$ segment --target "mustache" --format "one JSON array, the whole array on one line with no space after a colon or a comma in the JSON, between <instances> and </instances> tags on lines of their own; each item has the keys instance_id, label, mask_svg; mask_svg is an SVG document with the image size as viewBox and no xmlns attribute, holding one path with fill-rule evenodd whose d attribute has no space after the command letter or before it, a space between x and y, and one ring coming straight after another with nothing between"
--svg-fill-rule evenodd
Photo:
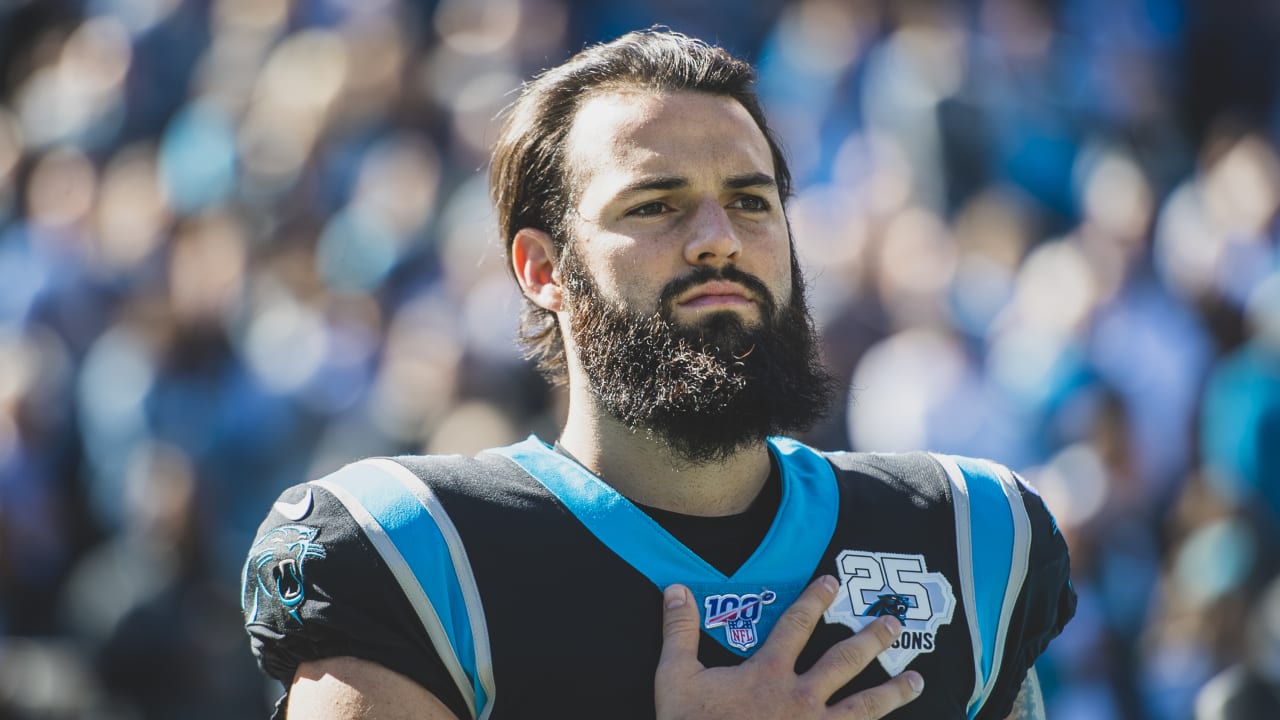
<instances>
[{"instance_id":1,"label":"mustache","mask_svg":"<svg viewBox=\"0 0 1280 720\"><path fill-rule=\"evenodd\" d=\"M755 295L764 306L766 317L773 317L776 313L777 305L774 297L762 280L732 265L726 265L718 268L708 267L699 267L687 275L673 280L664 286L659 299L659 307L664 316L670 317L676 298L697 285L716 280L738 283Z\"/></svg>"}]
</instances>

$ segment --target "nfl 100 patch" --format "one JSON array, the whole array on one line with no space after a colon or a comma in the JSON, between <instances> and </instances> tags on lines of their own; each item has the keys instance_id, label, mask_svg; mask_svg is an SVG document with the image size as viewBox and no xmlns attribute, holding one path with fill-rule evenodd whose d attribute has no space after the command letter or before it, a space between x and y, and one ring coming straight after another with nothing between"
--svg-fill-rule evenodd
<instances>
[{"instance_id":1,"label":"nfl 100 patch","mask_svg":"<svg viewBox=\"0 0 1280 720\"><path fill-rule=\"evenodd\" d=\"M877 657L888 674L896 676L917 656L935 650L937 630L950 622L955 608L955 598L951 585L942 573L927 571L924 556L851 550L844 550L836 559L841 586L834 601L824 614L826 622L844 624L857 632L880 616L893 615L903 624L903 630L896 642Z\"/></svg>"},{"instance_id":2,"label":"nfl 100 patch","mask_svg":"<svg viewBox=\"0 0 1280 720\"><path fill-rule=\"evenodd\" d=\"M777 593L767 589L758 593L738 594L729 593L709 595L704 598L704 629L709 630L721 627L725 627L725 640L728 645L744 652L749 650L760 642L758 626L764 606L773 604L777 598Z\"/></svg>"}]
</instances>

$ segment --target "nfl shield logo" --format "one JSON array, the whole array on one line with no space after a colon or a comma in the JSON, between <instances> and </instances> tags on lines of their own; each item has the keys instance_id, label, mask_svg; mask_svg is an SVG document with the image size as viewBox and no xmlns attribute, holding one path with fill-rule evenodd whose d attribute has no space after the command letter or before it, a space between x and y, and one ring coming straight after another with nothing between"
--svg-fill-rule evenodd
<instances>
[{"instance_id":1,"label":"nfl shield logo","mask_svg":"<svg viewBox=\"0 0 1280 720\"><path fill-rule=\"evenodd\" d=\"M741 650L746 650L757 644L758 640L754 621L739 617L738 619L730 620L725 623L728 643Z\"/></svg>"}]
</instances>

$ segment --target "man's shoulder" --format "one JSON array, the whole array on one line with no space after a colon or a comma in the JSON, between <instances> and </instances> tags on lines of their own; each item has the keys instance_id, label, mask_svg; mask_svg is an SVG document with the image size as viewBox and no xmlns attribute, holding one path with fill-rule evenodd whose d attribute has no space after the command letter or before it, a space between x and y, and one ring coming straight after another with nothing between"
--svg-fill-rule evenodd
<instances>
[{"instance_id":1,"label":"man's shoulder","mask_svg":"<svg viewBox=\"0 0 1280 720\"><path fill-rule=\"evenodd\" d=\"M411 678L441 696L457 714L465 709L423 620L423 607L448 607L405 594L416 581L405 574L406 561L420 561L410 572L418 573L425 557L431 573L413 576L443 575L450 569L448 521L438 519L420 499L419 491L429 491L428 485L393 459L373 458L352 463L317 479L285 489L271 507L248 553L242 576L242 609L253 652L264 671L288 685L302 662L347 655L372 662Z\"/></svg>"},{"instance_id":2,"label":"man's shoulder","mask_svg":"<svg viewBox=\"0 0 1280 720\"><path fill-rule=\"evenodd\" d=\"M315 479L286 488L272 504L258 529L250 554L250 565L265 564L285 552L299 554L294 565L357 567L376 554L370 536L416 526L423 521L435 526L448 525L456 507L465 507L469 515L483 509L519 504L511 498L530 485L509 462L482 454L474 458L454 455L425 455L363 458ZM347 562L334 563L339 557Z\"/></svg>"},{"instance_id":3,"label":"man's shoulder","mask_svg":"<svg viewBox=\"0 0 1280 720\"><path fill-rule=\"evenodd\" d=\"M830 451L821 452L837 469L852 472L866 472L914 478L926 477L933 478L939 477L941 468L932 454L924 451L900 452Z\"/></svg>"},{"instance_id":4,"label":"man's shoulder","mask_svg":"<svg viewBox=\"0 0 1280 720\"><path fill-rule=\"evenodd\" d=\"M908 496L916 506L952 506L956 501L957 494L967 496L975 490L1005 498L1027 514L1038 532L1042 524L1055 533L1057 529L1051 513L1032 486L1011 469L994 460L924 451L890 452L817 451L830 463L836 474L837 480L845 490L856 489L861 495L871 488L879 492Z\"/></svg>"},{"instance_id":5,"label":"man's shoulder","mask_svg":"<svg viewBox=\"0 0 1280 720\"><path fill-rule=\"evenodd\" d=\"M865 491L872 487L884 492L910 496L916 504L950 503L951 495L945 471L936 458L929 453L921 451L907 452L875 452L823 451L822 455L827 459L836 473L837 481L845 488L855 487Z\"/></svg>"},{"instance_id":6,"label":"man's shoulder","mask_svg":"<svg viewBox=\"0 0 1280 720\"><path fill-rule=\"evenodd\" d=\"M437 500L446 504L470 500L488 505L521 504L521 498L536 490L536 482L516 465L495 452L486 449L474 456L439 454L372 456L355 461L297 487L321 490L336 497L349 507L352 496L374 500L391 495L415 498L429 505Z\"/></svg>"},{"instance_id":7,"label":"man's shoulder","mask_svg":"<svg viewBox=\"0 0 1280 720\"><path fill-rule=\"evenodd\" d=\"M480 493L489 501L499 501L504 493L519 492L530 485L530 476L517 465L499 453L500 448L493 448L481 452L474 456L451 454L405 455L377 459L383 462L395 463L429 486L445 493L468 495Z\"/></svg>"}]
</instances>

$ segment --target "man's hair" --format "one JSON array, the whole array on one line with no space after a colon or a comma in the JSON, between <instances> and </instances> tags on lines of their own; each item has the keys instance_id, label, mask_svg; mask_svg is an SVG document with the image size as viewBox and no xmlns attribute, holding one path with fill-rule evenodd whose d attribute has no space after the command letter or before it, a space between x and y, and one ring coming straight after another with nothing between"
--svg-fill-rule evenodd
<instances>
[{"instance_id":1,"label":"man's hair","mask_svg":"<svg viewBox=\"0 0 1280 720\"><path fill-rule=\"evenodd\" d=\"M571 235L569 218L576 203L567 161L566 139L579 108L592 96L618 90L633 89L655 92L687 90L732 98L745 108L765 137L771 151L778 192L783 201L790 195L791 177L779 145L768 125L754 89L755 69L724 50L676 32L652 29L629 33L609 43L588 47L561 65L548 70L526 84L517 99L509 108L493 153L490 174L491 191L508 260L515 234L522 228L538 229L550 235L558 255ZM568 380L562 334L554 314L525 298L518 336L528 356L551 382L559 384Z\"/></svg>"}]
</instances>

